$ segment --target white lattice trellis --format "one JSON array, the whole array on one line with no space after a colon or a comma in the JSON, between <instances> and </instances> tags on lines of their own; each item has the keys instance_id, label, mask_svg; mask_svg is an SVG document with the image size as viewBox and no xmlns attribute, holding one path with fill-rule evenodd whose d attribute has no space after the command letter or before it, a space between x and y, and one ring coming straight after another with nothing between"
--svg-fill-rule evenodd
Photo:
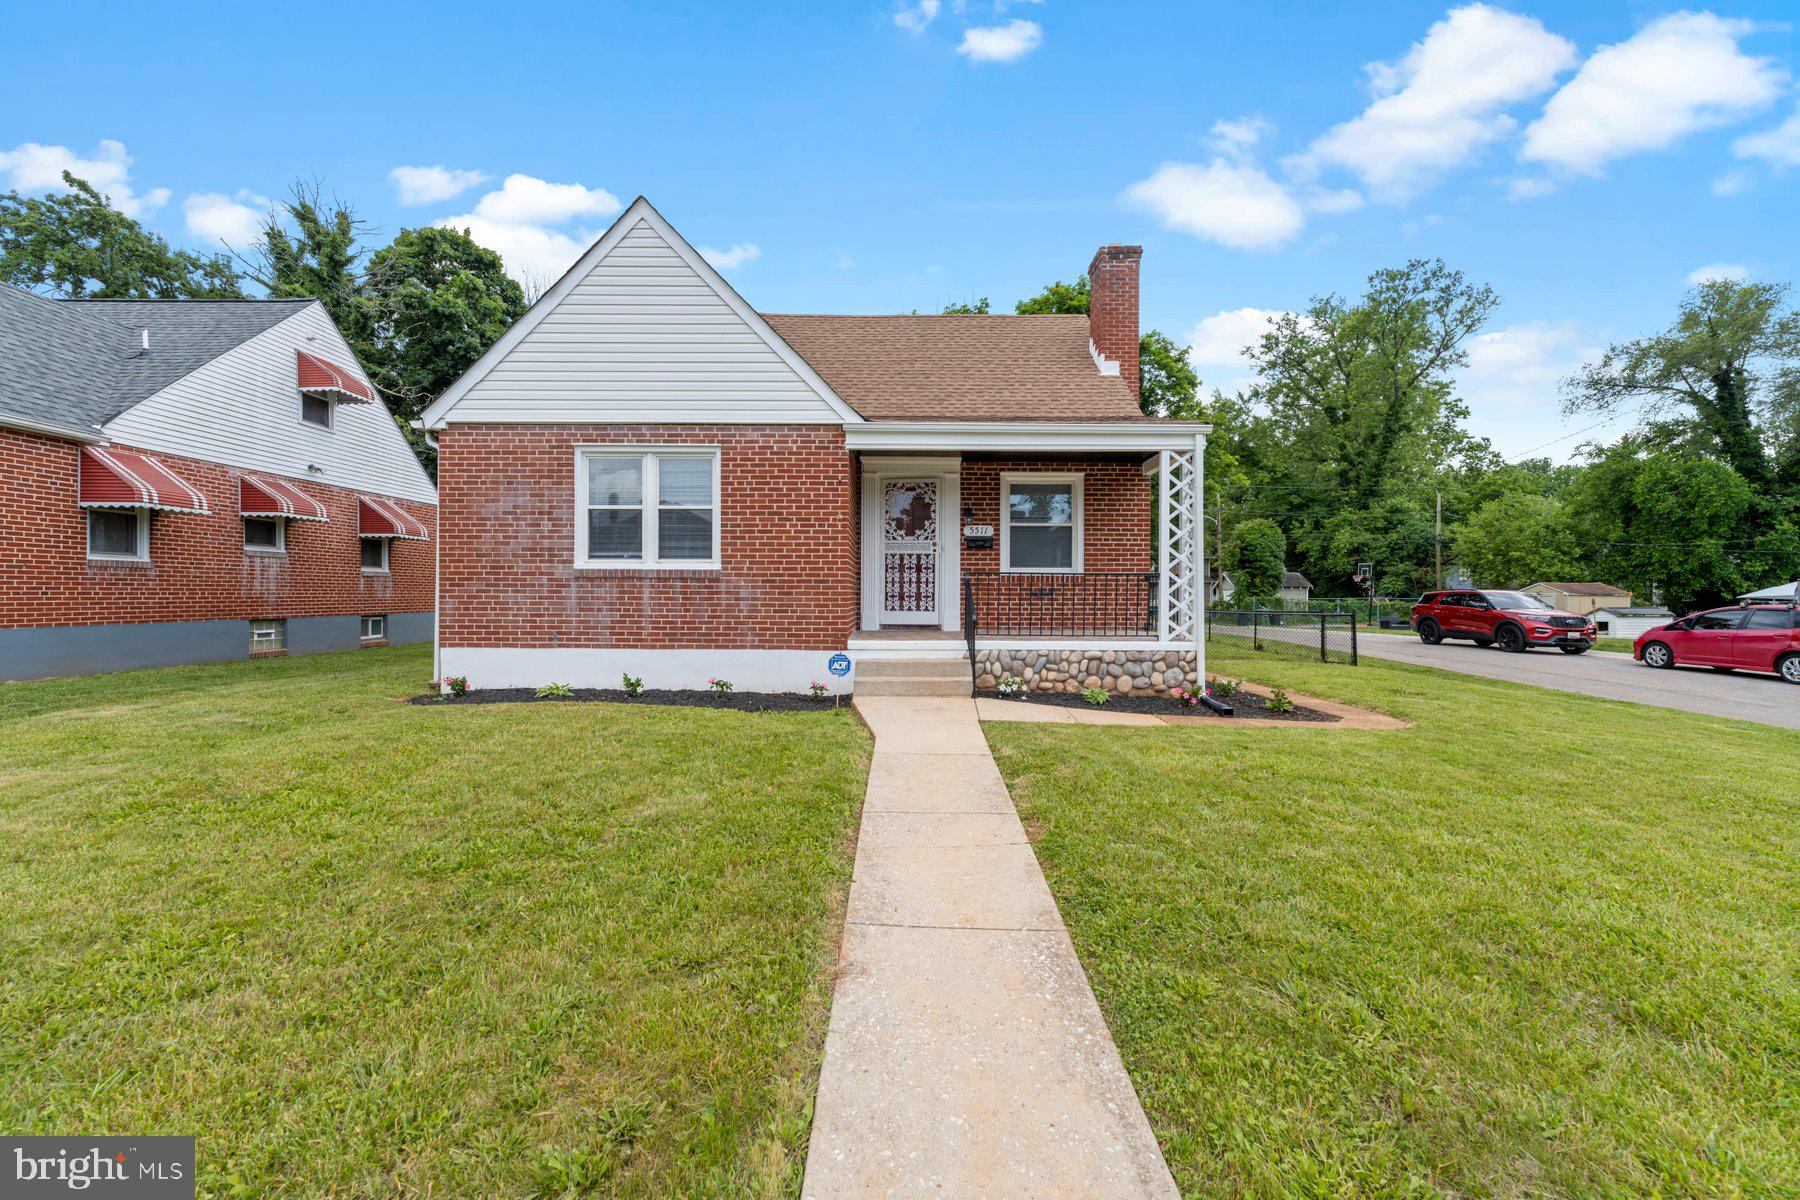
<instances>
[{"instance_id":1,"label":"white lattice trellis","mask_svg":"<svg viewBox=\"0 0 1800 1200\"><path fill-rule=\"evenodd\" d=\"M1166 450L1159 452L1160 506L1159 523L1160 635L1164 643L1197 643L1202 625L1203 584L1200 458L1198 450Z\"/></svg>"}]
</instances>

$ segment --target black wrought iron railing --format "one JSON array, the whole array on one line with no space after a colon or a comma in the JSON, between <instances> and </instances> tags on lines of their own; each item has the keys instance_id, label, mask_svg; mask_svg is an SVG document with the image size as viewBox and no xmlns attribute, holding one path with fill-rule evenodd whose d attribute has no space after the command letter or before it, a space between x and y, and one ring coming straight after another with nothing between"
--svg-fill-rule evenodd
<instances>
[{"instance_id":1,"label":"black wrought iron railing","mask_svg":"<svg viewBox=\"0 0 1800 1200\"><path fill-rule=\"evenodd\" d=\"M989 636L1072 637L1094 638L1155 636L1157 625L1158 578L1155 572L969 572L963 575L964 633L970 644L972 658L976 633Z\"/></svg>"}]
</instances>

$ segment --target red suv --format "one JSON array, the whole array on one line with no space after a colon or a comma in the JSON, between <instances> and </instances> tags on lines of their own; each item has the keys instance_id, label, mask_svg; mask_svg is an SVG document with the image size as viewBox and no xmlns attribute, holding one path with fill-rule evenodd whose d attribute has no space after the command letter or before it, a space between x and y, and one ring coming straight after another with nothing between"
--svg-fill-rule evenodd
<instances>
[{"instance_id":1,"label":"red suv","mask_svg":"<svg viewBox=\"0 0 1800 1200\"><path fill-rule=\"evenodd\" d=\"M1567 654L1582 654L1593 646L1598 631L1590 618L1554 609L1535 597L1518 591L1468 591L1426 592L1412 610L1412 625L1423 642L1435 645L1447 638L1472 640L1479 645L1496 645L1508 652L1520 652L1535 646L1555 646Z\"/></svg>"},{"instance_id":2,"label":"red suv","mask_svg":"<svg viewBox=\"0 0 1800 1200\"><path fill-rule=\"evenodd\" d=\"M1800 684L1800 627L1794 606L1753 605L1717 609L1695 613L1641 634L1634 643L1633 656L1650 667L1665 668L1682 665L1708 666L1720 670L1740 669L1774 673L1787 682Z\"/></svg>"}]
</instances>

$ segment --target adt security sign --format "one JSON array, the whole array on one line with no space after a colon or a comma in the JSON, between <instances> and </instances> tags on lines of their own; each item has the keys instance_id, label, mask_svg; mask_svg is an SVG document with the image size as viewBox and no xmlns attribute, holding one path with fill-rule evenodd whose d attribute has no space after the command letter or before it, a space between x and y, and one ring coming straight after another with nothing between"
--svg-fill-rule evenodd
<instances>
[{"instance_id":1,"label":"adt security sign","mask_svg":"<svg viewBox=\"0 0 1800 1200\"><path fill-rule=\"evenodd\" d=\"M851 670L852 664L850 657L844 653L840 652L833 655L828 661L828 670L832 675L840 677L848 675Z\"/></svg>"}]
</instances>

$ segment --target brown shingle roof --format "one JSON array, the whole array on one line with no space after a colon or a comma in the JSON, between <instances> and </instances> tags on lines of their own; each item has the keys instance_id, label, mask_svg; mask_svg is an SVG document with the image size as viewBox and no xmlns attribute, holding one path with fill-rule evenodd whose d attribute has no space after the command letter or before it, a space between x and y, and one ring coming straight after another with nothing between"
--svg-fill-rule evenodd
<instances>
[{"instance_id":1,"label":"brown shingle roof","mask_svg":"<svg viewBox=\"0 0 1800 1200\"><path fill-rule=\"evenodd\" d=\"M1102 422L1146 420L1120 376L1100 374L1089 349L1089 318L1084 315L851 316L763 314L775 331L818 372L840 397L870 421L987 421Z\"/></svg>"},{"instance_id":2,"label":"brown shingle roof","mask_svg":"<svg viewBox=\"0 0 1800 1200\"><path fill-rule=\"evenodd\" d=\"M1629 589L1603 583L1583 582L1543 582L1528 586L1553 589L1563 594L1593 596L1629 594Z\"/></svg>"}]
</instances>

